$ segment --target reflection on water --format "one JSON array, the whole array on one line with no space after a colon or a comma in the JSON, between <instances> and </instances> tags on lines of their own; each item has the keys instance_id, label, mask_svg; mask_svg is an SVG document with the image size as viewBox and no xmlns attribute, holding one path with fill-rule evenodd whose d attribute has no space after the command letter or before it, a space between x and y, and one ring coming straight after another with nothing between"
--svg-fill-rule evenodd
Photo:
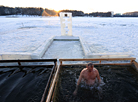
<instances>
[{"instance_id":1,"label":"reflection on water","mask_svg":"<svg viewBox=\"0 0 138 102\"><path fill-rule=\"evenodd\" d=\"M60 73L59 80L58 85L57 83L57 88L54 95L54 102L100 102L131 102L129 101L137 102L138 100L137 95L138 97L138 86L137 88L138 82L138 75L131 67L125 66L97 66L96 68L99 70L100 76L103 82L100 86L92 87L87 88L85 85L80 85L78 92L76 96L73 96L73 93L76 87L77 80L81 71L85 66L83 67L79 67L79 66L77 67L63 68Z\"/></svg>"},{"instance_id":2,"label":"reflection on water","mask_svg":"<svg viewBox=\"0 0 138 102\"><path fill-rule=\"evenodd\" d=\"M21 70L18 68L5 68L7 69L1 68L0 73L0 102L40 102L41 98L48 80L51 70L50 68L41 68L39 67L34 69L30 68L24 68Z\"/></svg>"}]
</instances>

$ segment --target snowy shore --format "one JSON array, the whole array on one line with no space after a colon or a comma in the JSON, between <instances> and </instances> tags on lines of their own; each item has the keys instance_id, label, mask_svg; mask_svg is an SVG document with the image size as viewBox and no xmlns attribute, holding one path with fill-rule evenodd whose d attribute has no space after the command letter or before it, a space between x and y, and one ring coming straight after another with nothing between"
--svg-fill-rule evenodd
<instances>
[{"instance_id":1,"label":"snowy shore","mask_svg":"<svg viewBox=\"0 0 138 102\"><path fill-rule=\"evenodd\" d=\"M110 53L114 52L121 53L129 53L133 54L132 57L136 57L138 60L138 44L137 46L138 40L138 18L103 18L83 17L73 17L72 20L72 27L73 25L72 31L74 36L80 36L86 41L92 52L97 53ZM25 17L27 16L22 17L20 16L12 18L13 17L6 17L2 16L1 18L0 16L0 54L9 53L31 53L37 49L47 40L51 37L55 35L56 36L61 36L60 21L59 17L38 17L40 16L34 17Z\"/></svg>"}]
</instances>

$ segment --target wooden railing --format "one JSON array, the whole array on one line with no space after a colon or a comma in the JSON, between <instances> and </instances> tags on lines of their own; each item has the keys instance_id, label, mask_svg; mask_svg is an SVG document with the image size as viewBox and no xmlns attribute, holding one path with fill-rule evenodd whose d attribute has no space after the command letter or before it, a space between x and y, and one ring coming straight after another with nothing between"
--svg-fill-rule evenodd
<instances>
[{"instance_id":1,"label":"wooden railing","mask_svg":"<svg viewBox=\"0 0 138 102\"><path fill-rule=\"evenodd\" d=\"M42 65L38 64L40 65L34 64L30 65L26 64L28 65L23 64L22 66L22 62L26 63L30 63L33 62L31 63L36 62L52 62L56 63L57 61L57 59L33 59L29 60L31 59L27 59L25 60L0 60L0 68L14 67L43 67L48 65L44 64ZM11 65L7 63L16 63L19 65ZM2 66L1 63L4 63ZM54 64L53 63L53 65L54 65Z\"/></svg>"},{"instance_id":2,"label":"wooden railing","mask_svg":"<svg viewBox=\"0 0 138 102\"><path fill-rule=\"evenodd\" d=\"M59 59L60 63L60 65L65 65L61 62L66 61L99 61L99 63L94 63L95 65L99 64L104 65L127 65L132 64L133 60L134 62L136 58L132 58L134 57L130 58L98 58L84 59ZM100 63L103 61L130 61L130 63L113 63L115 62L111 63Z\"/></svg>"}]
</instances>

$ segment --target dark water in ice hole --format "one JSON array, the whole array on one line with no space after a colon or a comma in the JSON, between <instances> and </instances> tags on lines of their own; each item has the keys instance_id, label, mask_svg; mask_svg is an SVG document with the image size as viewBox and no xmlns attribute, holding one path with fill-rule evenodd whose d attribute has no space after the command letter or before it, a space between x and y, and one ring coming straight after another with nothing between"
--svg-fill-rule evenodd
<instances>
[{"instance_id":1,"label":"dark water in ice hole","mask_svg":"<svg viewBox=\"0 0 138 102\"><path fill-rule=\"evenodd\" d=\"M79 68L71 66L73 67L71 68L67 67L65 70L64 66L60 73L59 78L59 79L56 90L54 96L54 102L138 102L138 74L134 71L136 70L131 69L131 67L125 66L107 66L95 67L99 70L100 76L101 78L104 83L105 84L99 87L102 89L102 93L99 95L97 90L93 91L89 89L80 88L78 91L78 94L75 96L72 95L73 91L74 92L77 80L79 76L80 72L85 66L83 67L79 67Z\"/></svg>"},{"instance_id":2,"label":"dark water in ice hole","mask_svg":"<svg viewBox=\"0 0 138 102\"><path fill-rule=\"evenodd\" d=\"M22 72L21 70L20 72L19 68L1 68L0 71L0 102L40 102L41 98L43 93L49 77L51 70L51 68L48 68L44 71L45 68L42 67L42 68L39 67L34 69L30 68L23 68ZM16 69L17 71L17 72L13 74L12 74Z\"/></svg>"}]
</instances>

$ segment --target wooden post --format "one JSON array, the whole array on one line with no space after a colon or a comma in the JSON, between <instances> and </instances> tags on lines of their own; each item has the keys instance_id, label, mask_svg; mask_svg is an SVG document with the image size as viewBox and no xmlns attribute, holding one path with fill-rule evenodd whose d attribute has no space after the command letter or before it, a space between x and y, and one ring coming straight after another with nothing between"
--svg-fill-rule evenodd
<instances>
[{"instance_id":1,"label":"wooden post","mask_svg":"<svg viewBox=\"0 0 138 102\"><path fill-rule=\"evenodd\" d=\"M52 82L52 84L49 91L46 101L46 102L50 102L53 91L57 78L60 68L60 64L57 68L57 70L55 74L55 76Z\"/></svg>"},{"instance_id":2,"label":"wooden post","mask_svg":"<svg viewBox=\"0 0 138 102\"><path fill-rule=\"evenodd\" d=\"M138 63L135 61L131 62L135 65L137 72L138 70Z\"/></svg>"},{"instance_id":3,"label":"wooden post","mask_svg":"<svg viewBox=\"0 0 138 102\"><path fill-rule=\"evenodd\" d=\"M131 63L135 60L131 60L130 63Z\"/></svg>"},{"instance_id":4,"label":"wooden post","mask_svg":"<svg viewBox=\"0 0 138 102\"><path fill-rule=\"evenodd\" d=\"M60 65L62 65L62 61L60 61Z\"/></svg>"},{"instance_id":5,"label":"wooden post","mask_svg":"<svg viewBox=\"0 0 138 102\"><path fill-rule=\"evenodd\" d=\"M101 60L99 62L101 65Z\"/></svg>"}]
</instances>

